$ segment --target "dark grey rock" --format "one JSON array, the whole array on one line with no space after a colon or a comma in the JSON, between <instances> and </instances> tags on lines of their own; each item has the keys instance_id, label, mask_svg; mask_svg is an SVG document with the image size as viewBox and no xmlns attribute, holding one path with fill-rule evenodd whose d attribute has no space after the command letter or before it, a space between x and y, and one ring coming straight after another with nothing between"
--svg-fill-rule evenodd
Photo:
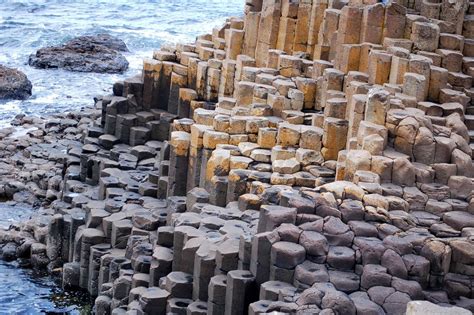
<instances>
[{"instance_id":1,"label":"dark grey rock","mask_svg":"<svg viewBox=\"0 0 474 315\"><path fill-rule=\"evenodd\" d=\"M13 69L0 65L0 99L17 99L22 100L26 99L31 96L32 92L32 85L25 74L20 71L16 69Z\"/></svg>"},{"instance_id":2,"label":"dark grey rock","mask_svg":"<svg viewBox=\"0 0 474 315\"><path fill-rule=\"evenodd\" d=\"M6 261L12 261L16 259L17 257L17 253L16 255L17 250L17 246L15 243L11 242L9 242L1 248L1 258Z\"/></svg>"},{"instance_id":3,"label":"dark grey rock","mask_svg":"<svg viewBox=\"0 0 474 315\"><path fill-rule=\"evenodd\" d=\"M91 35L81 36L77 37L69 41L68 43L76 43L80 44L84 42L90 43L92 44L104 46L111 49L116 51L127 52L129 51L125 43L120 39L110 35L106 33L95 35L89 36Z\"/></svg>"},{"instance_id":4,"label":"dark grey rock","mask_svg":"<svg viewBox=\"0 0 474 315\"><path fill-rule=\"evenodd\" d=\"M101 34L96 36L83 36L75 38L61 46L46 47L40 49L29 57L29 65L38 68L46 69L51 68L63 68L70 71L85 72L112 73L121 73L128 69L128 60L118 51L127 51L124 43L118 39L106 34Z\"/></svg>"}]
</instances>

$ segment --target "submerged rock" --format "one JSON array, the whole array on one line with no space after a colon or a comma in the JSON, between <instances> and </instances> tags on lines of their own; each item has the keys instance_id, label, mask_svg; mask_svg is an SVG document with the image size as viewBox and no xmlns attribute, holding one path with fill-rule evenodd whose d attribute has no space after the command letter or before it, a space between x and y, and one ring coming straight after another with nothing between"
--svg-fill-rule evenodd
<instances>
[{"instance_id":1,"label":"submerged rock","mask_svg":"<svg viewBox=\"0 0 474 315\"><path fill-rule=\"evenodd\" d=\"M124 42L107 34L101 34L96 36L82 36L73 39L61 46L46 47L40 49L29 57L29 65L38 68L48 69L49 68L63 68L70 71L85 72L110 73L121 73L127 70L129 64L125 57L118 51L128 51Z\"/></svg>"},{"instance_id":2,"label":"submerged rock","mask_svg":"<svg viewBox=\"0 0 474 315\"><path fill-rule=\"evenodd\" d=\"M25 74L18 70L10 68L0 65L0 99L19 99L21 100L26 99L31 96L32 92L32 85Z\"/></svg>"},{"instance_id":3,"label":"submerged rock","mask_svg":"<svg viewBox=\"0 0 474 315\"><path fill-rule=\"evenodd\" d=\"M17 257L16 253L17 251L17 246L15 243L11 242L9 242L2 247L1 252L1 258L6 261L12 261L16 259Z\"/></svg>"}]
</instances>

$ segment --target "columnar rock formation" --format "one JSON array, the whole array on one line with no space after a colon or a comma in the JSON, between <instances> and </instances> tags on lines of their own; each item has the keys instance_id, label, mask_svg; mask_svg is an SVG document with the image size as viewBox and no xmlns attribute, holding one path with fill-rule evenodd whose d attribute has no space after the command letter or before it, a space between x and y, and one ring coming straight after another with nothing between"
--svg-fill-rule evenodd
<instances>
[{"instance_id":1,"label":"columnar rock formation","mask_svg":"<svg viewBox=\"0 0 474 315\"><path fill-rule=\"evenodd\" d=\"M334 1L320 0L246 0L244 18L230 18L225 25L197 38L195 43L162 48L144 63L142 74L114 85L114 95L97 99L96 106L102 109L102 116L84 133L82 149L72 148L64 165L61 200L53 203L56 214L50 216L48 229L36 230L30 256L50 267L63 263L64 285L82 288L95 297L96 314L259 314L276 311L286 314L404 314L409 300L427 300L441 305L454 304L474 311L474 216L472 143L474 131L472 75L474 71L474 6L465 0L395 1L385 4L367 0Z\"/></svg>"}]
</instances>

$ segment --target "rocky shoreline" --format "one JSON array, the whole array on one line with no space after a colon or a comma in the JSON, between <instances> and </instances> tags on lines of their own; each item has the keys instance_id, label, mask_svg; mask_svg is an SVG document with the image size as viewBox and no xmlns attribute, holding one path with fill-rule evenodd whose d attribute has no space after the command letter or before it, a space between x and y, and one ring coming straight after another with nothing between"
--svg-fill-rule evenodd
<instances>
[{"instance_id":1,"label":"rocky shoreline","mask_svg":"<svg viewBox=\"0 0 474 315\"><path fill-rule=\"evenodd\" d=\"M225 25L197 38L195 43L164 47L144 62L143 73L114 85L113 94L96 98L94 108L44 119L18 116L17 122L24 134L13 128L0 130L1 197L43 206L33 218L0 233L3 259L27 258L33 268L61 269L64 287L85 289L95 298L95 314L263 314L275 311L281 314L425 314L439 308L449 314L470 314L474 309L474 171L471 139L474 129L472 80L474 47L472 18L474 9L468 2L384 4L368 1L301 2L248 0L244 18L229 18Z\"/></svg>"},{"instance_id":2,"label":"rocky shoreline","mask_svg":"<svg viewBox=\"0 0 474 315\"><path fill-rule=\"evenodd\" d=\"M47 229L48 220L41 220L55 211L49 208L61 197L64 165L67 159L67 151L72 148L80 148L82 133L92 121L91 117L101 115L97 110L87 109L82 112L62 114L47 118L19 116L12 122L12 127L0 129L0 159L2 179L0 181L0 199L21 204L27 204L40 209L28 224L30 228L25 228L22 223L11 226L9 230L0 232L1 243L8 243L0 251L4 260L12 260L30 255L23 250L29 251L32 240L39 236L44 241L44 235L33 233L29 234L34 226L44 233ZM32 266L47 267L33 261ZM20 244L25 245L24 249L18 248ZM55 267L50 267L50 271Z\"/></svg>"}]
</instances>

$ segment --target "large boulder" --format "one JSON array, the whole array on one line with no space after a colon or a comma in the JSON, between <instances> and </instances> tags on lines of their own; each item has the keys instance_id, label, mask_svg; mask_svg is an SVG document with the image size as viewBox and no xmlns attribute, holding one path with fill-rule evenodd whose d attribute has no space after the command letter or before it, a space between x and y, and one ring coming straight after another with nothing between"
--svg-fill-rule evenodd
<instances>
[{"instance_id":1,"label":"large boulder","mask_svg":"<svg viewBox=\"0 0 474 315\"><path fill-rule=\"evenodd\" d=\"M22 100L26 99L31 96L32 92L32 85L25 74L18 70L9 68L4 66L0 65L0 99L18 99Z\"/></svg>"},{"instance_id":2,"label":"large boulder","mask_svg":"<svg viewBox=\"0 0 474 315\"><path fill-rule=\"evenodd\" d=\"M128 51L124 42L107 34L101 34L94 36L82 36L73 39L61 46L47 47L39 49L35 54L30 55L29 60L29 65L38 68L63 68L70 71L85 72L110 73L121 73L127 70L129 64L125 57L119 51Z\"/></svg>"}]
</instances>

